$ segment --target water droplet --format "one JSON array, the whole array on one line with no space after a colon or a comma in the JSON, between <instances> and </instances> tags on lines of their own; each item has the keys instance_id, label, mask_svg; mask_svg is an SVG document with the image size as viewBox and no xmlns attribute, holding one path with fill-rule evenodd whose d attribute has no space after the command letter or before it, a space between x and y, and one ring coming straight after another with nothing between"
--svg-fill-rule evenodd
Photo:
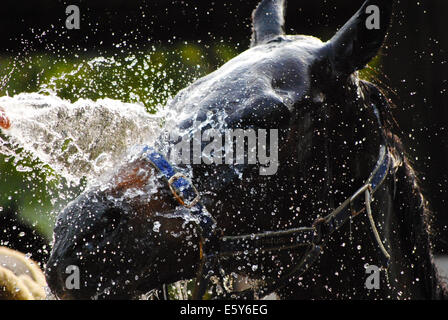
<instances>
[{"instance_id":1,"label":"water droplet","mask_svg":"<svg viewBox=\"0 0 448 320\"><path fill-rule=\"evenodd\" d=\"M158 233L160 231L161 223L159 221L155 221L153 227L153 231Z\"/></svg>"}]
</instances>

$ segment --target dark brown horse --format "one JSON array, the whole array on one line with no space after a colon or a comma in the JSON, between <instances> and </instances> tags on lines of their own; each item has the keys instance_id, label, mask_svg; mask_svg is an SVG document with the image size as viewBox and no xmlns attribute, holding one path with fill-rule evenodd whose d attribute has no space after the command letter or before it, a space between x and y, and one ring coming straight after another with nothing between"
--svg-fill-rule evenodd
<instances>
[{"instance_id":1,"label":"dark brown horse","mask_svg":"<svg viewBox=\"0 0 448 320\"><path fill-rule=\"evenodd\" d=\"M178 116L167 124L167 135L161 136L156 147L137 156L116 172L107 184L87 191L71 203L57 218L52 255L46 266L47 279L51 289L59 298L132 298L165 284L209 273L229 279L236 275L253 279L255 294L262 295L275 291L282 299L326 298L335 299L436 299L448 297L432 261L427 207L402 145L393 131L393 123L388 101L376 86L360 79L357 74L378 52L385 38L392 13L392 0L368 0L336 35L325 43L313 37L283 35L284 0L263 0L254 12L252 47L214 72L181 91L168 107ZM260 163L226 164L213 163L173 164L163 159L162 154L168 158L177 142L172 136L194 137L208 129L224 132L229 129L278 130L278 168L270 175L260 175ZM324 249L313 264L307 262L296 275L288 273L311 256L311 250L302 251L280 237L262 238L282 230L304 238L307 231L312 231L311 247ZM249 250L230 250L230 254L220 255L219 246L232 236L252 235L256 248L250 247L251 239L246 237ZM76 265L80 271L80 288L74 291L66 287L66 267ZM385 267L377 274L379 282L369 289L366 265ZM193 202L187 202L172 186L181 179ZM365 201L357 196L347 202L364 185ZM273 284L272 290L260 290L264 282ZM326 235L323 240L316 236L318 230ZM333 211L342 203L346 203L341 210ZM207 267L207 257L215 260ZM378 150L383 150L379 161Z\"/></svg>"}]
</instances>

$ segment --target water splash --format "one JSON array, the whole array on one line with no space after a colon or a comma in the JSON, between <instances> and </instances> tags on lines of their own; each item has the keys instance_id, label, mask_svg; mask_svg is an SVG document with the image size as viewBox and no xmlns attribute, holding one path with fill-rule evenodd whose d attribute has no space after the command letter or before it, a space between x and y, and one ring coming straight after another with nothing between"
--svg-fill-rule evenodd
<instances>
[{"instance_id":1,"label":"water splash","mask_svg":"<svg viewBox=\"0 0 448 320\"><path fill-rule=\"evenodd\" d=\"M34 93L24 93L11 97L0 97L0 103L12 124L10 129L3 131L13 150L9 150L9 154L16 153L14 149L19 147L42 162L47 164L59 174L71 181L78 181L83 176L93 180L108 170L117 166L122 160L125 154L132 146L140 144L152 144L159 133L161 117L149 114L142 105L126 103L110 99L101 99L96 101L81 99L74 103L62 99L56 96L50 96ZM4 142L2 148L2 153L11 148Z\"/></svg>"},{"instance_id":2,"label":"water splash","mask_svg":"<svg viewBox=\"0 0 448 320\"><path fill-rule=\"evenodd\" d=\"M1 88L5 87L4 93L12 92L13 96L0 97L0 104L13 125L7 130L0 130L0 154L10 156L14 161L14 170L23 172L31 184L42 178L35 172L44 170L46 165L66 181L75 183L75 190L71 193L64 181L51 187L47 182L48 177L44 176L39 185L51 198L51 207L33 210L34 216L41 216L45 210L51 210L52 218L69 201L79 195L81 179L86 178L90 185L101 183L102 176L113 171L135 151L134 146L145 145L153 145L163 126L171 126L179 120L179 113L169 111L160 106L167 104L174 93L206 72L198 65L205 62L193 60L191 66L182 62L175 51L164 54L153 48L152 52L116 56L75 59L75 65L68 62L64 65L65 60L40 57L33 58L44 61L39 64L37 82L17 91L8 89L7 83L19 73L19 78L28 72L24 62L21 68L7 65L11 70L8 77L2 77ZM169 293L172 298L185 299L191 296L192 282L182 281L169 286ZM22 166L21 161L30 157L43 165L38 165L34 162ZM24 188L23 193L36 193ZM36 91L32 93L19 93L26 90ZM155 231L159 229L160 225L154 225ZM107 294L108 288L103 292Z\"/></svg>"}]
</instances>

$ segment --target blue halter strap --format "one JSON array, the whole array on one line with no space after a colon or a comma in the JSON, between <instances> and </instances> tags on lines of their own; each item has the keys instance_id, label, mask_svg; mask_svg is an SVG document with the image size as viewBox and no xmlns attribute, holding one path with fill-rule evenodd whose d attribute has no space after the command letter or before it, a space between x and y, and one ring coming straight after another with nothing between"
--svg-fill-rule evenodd
<instances>
[{"instance_id":1,"label":"blue halter strap","mask_svg":"<svg viewBox=\"0 0 448 320\"><path fill-rule=\"evenodd\" d=\"M162 154L158 152L152 147L147 146L143 149L143 153L153 166L165 179L175 199L183 206L190 209L192 216L198 220L202 236L206 242L211 242L215 236L216 232L216 221L210 214L200 201L200 195L198 191L191 181L186 176L181 173L176 171L174 167L170 164Z\"/></svg>"}]
</instances>

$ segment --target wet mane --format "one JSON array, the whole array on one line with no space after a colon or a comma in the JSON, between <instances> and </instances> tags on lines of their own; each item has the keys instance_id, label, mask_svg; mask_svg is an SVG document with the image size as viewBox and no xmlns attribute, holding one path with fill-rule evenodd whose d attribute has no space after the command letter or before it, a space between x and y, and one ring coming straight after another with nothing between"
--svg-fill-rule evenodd
<instances>
[{"instance_id":1,"label":"wet mane","mask_svg":"<svg viewBox=\"0 0 448 320\"><path fill-rule=\"evenodd\" d=\"M378 87L366 81L361 81L361 87L364 93L368 98L367 100L376 105L380 111L388 144L393 160L394 178L395 182L394 193L394 212L402 214L401 222L403 229L401 236L402 244L408 246L408 252L413 252L408 258L415 271L416 277L424 275L421 284L421 291L425 299L448 299L448 287L447 282L442 279L434 263L433 252L433 246L431 240L433 233L431 225L432 213L429 208L428 202L425 198L419 183L419 179L407 155L405 147L398 135L394 133L397 125L392 113L390 102Z\"/></svg>"}]
</instances>

